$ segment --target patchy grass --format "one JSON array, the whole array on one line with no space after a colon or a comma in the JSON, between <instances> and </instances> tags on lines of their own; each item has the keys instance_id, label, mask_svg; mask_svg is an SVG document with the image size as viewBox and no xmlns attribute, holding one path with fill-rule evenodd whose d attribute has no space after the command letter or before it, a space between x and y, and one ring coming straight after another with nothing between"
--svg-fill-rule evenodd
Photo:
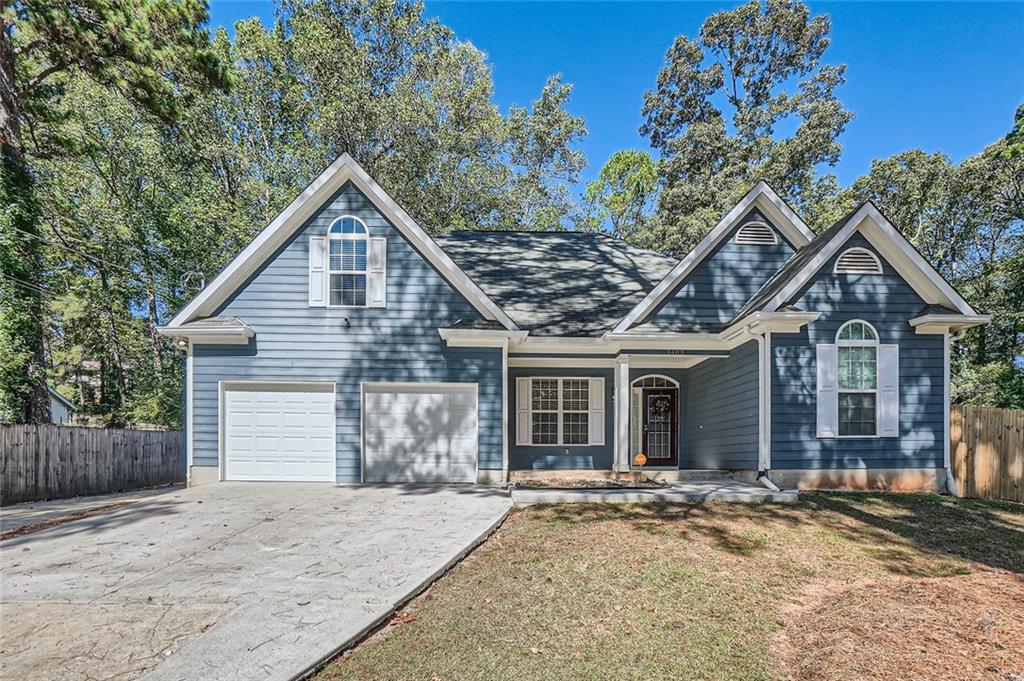
<instances>
[{"instance_id":1,"label":"patchy grass","mask_svg":"<svg viewBox=\"0 0 1024 681\"><path fill-rule=\"evenodd\" d=\"M1024 572L1024 506L919 495L812 494L791 506L723 504L536 507L514 513L490 540L412 603L394 623L351 652L329 664L318 679L616 679L931 678L944 669L944 655L956 655L956 678L1006 679L1024 672L1024 590L1019 573Z\"/></svg>"}]
</instances>

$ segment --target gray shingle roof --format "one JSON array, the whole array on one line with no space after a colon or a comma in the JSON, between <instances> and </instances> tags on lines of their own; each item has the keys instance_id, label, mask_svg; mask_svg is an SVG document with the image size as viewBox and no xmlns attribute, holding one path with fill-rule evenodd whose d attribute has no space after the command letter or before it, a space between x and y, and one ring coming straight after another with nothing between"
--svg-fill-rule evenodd
<instances>
[{"instance_id":1,"label":"gray shingle roof","mask_svg":"<svg viewBox=\"0 0 1024 681\"><path fill-rule=\"evenodd\" d=\"M453 260L522 328L534 335L596 336L612 328L660 281L677 262L675 258L637 248L603 233L560 232L458 231L435 239Z\"/></svg>"}]
</instances>

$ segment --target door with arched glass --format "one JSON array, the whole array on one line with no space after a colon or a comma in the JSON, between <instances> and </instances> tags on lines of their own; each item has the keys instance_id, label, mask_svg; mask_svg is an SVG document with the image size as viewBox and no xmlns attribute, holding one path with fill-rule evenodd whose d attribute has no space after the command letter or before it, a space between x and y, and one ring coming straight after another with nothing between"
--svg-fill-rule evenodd
<instances>
[{"instance_id":1,"label":"door with arched glass","mask_svg":"<svg viewBox=\"0 0 1024 681\"><path fill-rule=\"evenodd\" d=\"M644 467L667 468L678 468L679 431L678 412L679 387L677 382L667 377L655 375L638 378L632 384L633 397L632 404L633 443L634 454L643 453L645 460Z\"/></svg>"}]
</instances>

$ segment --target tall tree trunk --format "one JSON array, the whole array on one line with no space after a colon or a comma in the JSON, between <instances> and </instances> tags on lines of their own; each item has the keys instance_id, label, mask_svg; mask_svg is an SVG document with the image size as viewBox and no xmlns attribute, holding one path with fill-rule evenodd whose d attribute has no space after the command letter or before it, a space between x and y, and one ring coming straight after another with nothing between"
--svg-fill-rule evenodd
<instances>
[{"instance_id":1,"label":"tall tree trunk","mask_svg":"<svg viewBox=\"0 0 1024 681\"><path fill-rule=\"evenodd\" d=\"M127 395L127 388L124 370L124 355L119 338L113 306L113 296L110 288L108 274L102 266L99 270L101 286L104 294L104 309L106 313L110 345L114 361L114 371L118 393L116 402L118 411L124 405ZM117 415L117 420L123 417Z\"/></svg>"},{"instance_id":2,"label":"tall tree trunk","mask_svg":"<svg viewBox=\"0 0 1024 681\"><path fill-rule=\"evenodd\" d=\"M40 220L33 192L33 182L22 144L15 78L14 52L9 33L5 30L0 33L0 309L4 310L0 316L0 405L14 421L38 424L50 422L50 410L43 339L45 328L42 273L43 257L39 227Z\"/></svg>"},{"instance_id":3,"label":"tall tree trunk","mask_svg":"<svg viewBox=\"0 0 1024 681\"><path fill-rule=\"evenodd\" d=\"M159 324L158 320L157 301L155 289L155 284L153 275L147 271L147 289L148 327L152 346L152 350L154 369L155 374L158 381L162 380L162 341L158 331Z\"/></svg>"}]
</instances>

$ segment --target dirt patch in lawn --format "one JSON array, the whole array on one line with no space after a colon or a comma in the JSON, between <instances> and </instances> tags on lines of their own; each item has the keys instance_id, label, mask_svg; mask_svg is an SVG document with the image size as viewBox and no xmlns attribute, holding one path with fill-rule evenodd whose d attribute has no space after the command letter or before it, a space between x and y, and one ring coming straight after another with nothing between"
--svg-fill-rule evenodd
<instances>
[{"instance_id":1,"label":"dirt patch in lawn","mask_svg":"<svg viewBox=\"0 0 1024 681\"><path fill-rule=\"evenodd\" d=\"M826 681L845 679L995 679L1004 680L1024 678L1024 580L1018 575L999 572L981 572L955 577L917 579L899 579L862 583L841 590L819 584L806 589L806 604L787 613L784 629L778 634L778 653L786 662L792 679Z\"/></svg>"}]
</instances>

